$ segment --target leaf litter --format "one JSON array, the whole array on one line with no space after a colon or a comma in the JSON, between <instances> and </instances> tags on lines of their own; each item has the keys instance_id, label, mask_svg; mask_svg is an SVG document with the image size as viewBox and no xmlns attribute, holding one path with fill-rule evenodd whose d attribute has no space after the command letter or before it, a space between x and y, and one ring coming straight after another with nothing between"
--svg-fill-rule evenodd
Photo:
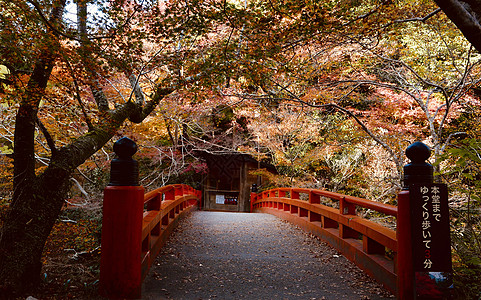
<instances>
[{"instance_id":1,"label":"leaf litter","mask_svg":"<svg viewBox=\"0 0 481 300\"><path fill-rule=\"evenodd\" d=\"M379 284L365 274L356 266L315 236L307 233L289 223L268 214L229 213L197 211L181 222L161 251L144 282L143 291L143 299L271 299L393 299L394 297Z\"/></svg>"}]
</instances>

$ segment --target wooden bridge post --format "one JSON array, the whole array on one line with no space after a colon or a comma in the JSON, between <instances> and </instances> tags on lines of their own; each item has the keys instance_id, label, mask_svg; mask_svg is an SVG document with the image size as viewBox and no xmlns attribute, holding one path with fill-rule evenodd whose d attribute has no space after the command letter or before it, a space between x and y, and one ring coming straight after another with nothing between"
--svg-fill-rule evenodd
<instances>
[{"instance_id":1,"label":"wooden bridge post","mask_svg":"<svg viewBox=\"0 0 481 300\"><path fill-rule=\"evenodd\" d=\"M396 233L398 242L397 261L397 298L404 300L414 299L414 285L412 257L412 246L411 235L409 191L404 189L398 194L398 204L397 227Z\"/></svg>"},{"instance_id":2,"label":"wooden bridge post","mask_svg":"<svg viewBox=\"0 0 481 300\"><path fill-rule=\"evenodd\" d=\"M397 235L398 244L397 261L397 298L403 300L416 299L415 290L414 266L413 259L412 228L411 210L412 204L410 198L409 186L413 184L428 184L433 182L433 166L425 162L430 155L430 148L421 142L415 142L406 149L406 156L410 159L411 163L404 166L404 178L403 189L398 195Z\"/></svg>"},{"instance_id":3,"label":"wooden bridge post","mask_svg":"<svg viewBox=\"0 0 481 300\"><path fill-rule=\"evenodd\" d=\"M258 190L257 188L257 184L252 184L251 188L250 199L250 213L251 211L252 213L254 208L253 205L257 198L257 194Z\"/></svg>"},{"instance_id":4,"label":"wooden bridge post","mask_svg":"<svg viewBox=\"0 0 481 300\"><path fill-rule=\"evenodd\" d=\"M117 299L132 299L141 298L141 240L144 190L138 183L138 163L131 158L137 150L136 144L128 138L122 138L114 144L114 150L118 157L111 162L111 176L109 185L104 189L103 215L101 246L100 283L99 293L105 297Z\"/></svg>"}]
</instances>

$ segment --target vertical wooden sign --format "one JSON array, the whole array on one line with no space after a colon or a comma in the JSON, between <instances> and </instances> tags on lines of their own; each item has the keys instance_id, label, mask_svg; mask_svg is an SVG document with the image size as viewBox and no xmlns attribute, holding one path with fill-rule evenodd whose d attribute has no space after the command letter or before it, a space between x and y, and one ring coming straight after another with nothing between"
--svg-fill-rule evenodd
<instances>
[{"instance_id":1,"label":"vertical wooden sign","mask_svg":"<svg viewBox=\"0 0 481 300\"><path fill-rule=\"evenodd\" d=\"M447 186L444 184L437 184L429 183L427 184L411 184L409 190L411 207L413 263L416 297L424 299L445 299L452 289L452 271L451 246L449 216L448 197Z\"/></svg>"}]
</instances>

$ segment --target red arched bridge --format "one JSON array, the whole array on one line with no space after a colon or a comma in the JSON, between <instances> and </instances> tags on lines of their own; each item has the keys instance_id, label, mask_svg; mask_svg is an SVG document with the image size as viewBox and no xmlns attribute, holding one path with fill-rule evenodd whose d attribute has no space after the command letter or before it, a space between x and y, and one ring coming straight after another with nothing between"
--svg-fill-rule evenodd
<instances>
[{"instance_id":1,"label":"red arched bridge","mask_svg":"<svg viewBox=\"0 0 481 300\"><path fill-rule=\"evenodd\" d=\"M295 224L325 241L383 285L400 299L415 299L414 272L416 267L412 257L418 255L412 251L413 245L411 234L411 210L416 210L409 198L410 190L404 190L399 194L398 207L364 199L317 189L289 188L278 188L251 194L251 213L270 213ZM192 211L201 207L201 192L183 184L170 185L145 193L142 186L116 184L105 188L101 254L100 293L110 298L140 298L142 282L155 258L180 219ZM397 231L367 219L357 212L363 209L372 210L384 215L397 218ZM425 242L427 233L434 236L434 231L429 229L421 231L425 238L423 252L431 255L430 244ZM436 212L434 204L428 212L432 214ZM336 205L325 205L328 201ZM420 211L427 207L425 202ZM431 256L423 259L425 263ZM422 189L429 183L423 183Z\"/></svg>"},{"instance_id":2,"label":"red arched bridge","mask_svg":"<svg viewBox=\"0 0 481 300\"><path fill-rule=\"evenodd\" d=\"M201 192L185 185L178 184L159 188L144 195L142 187L124 187L114 186L105 188L104 217L102 237L101 288L103 294L115 297L138 298L140 294L142 281L158 253L180 218L200 205L201 199ZM278 188L251 195L252 212L270 213L295 224L321 238L394 293L397 289L396 263L398 247L395 231L355 214L358 208L370 209L389 216L397 216L398 211L397 207L364 199L316 189ZM323 204L327 199L338 203L338 209Z\"/></svg>"}]
</instances>

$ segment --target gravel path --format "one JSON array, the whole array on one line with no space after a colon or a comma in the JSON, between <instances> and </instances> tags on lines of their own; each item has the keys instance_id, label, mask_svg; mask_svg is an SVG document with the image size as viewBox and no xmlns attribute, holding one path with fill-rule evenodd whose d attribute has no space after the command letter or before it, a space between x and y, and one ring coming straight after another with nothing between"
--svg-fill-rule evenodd
<instances>
[{"instance_id":1,"label":"gravel path","mask_svg":"<svg viewBox=\"0 0 481 300\"><path fill-rule=\"evenodd\" d=\"M300 229L269 214L232 213L196 211L189 217L182 221L160 253L144 282L142 294L144 299L336 299L394 299L391 295L340 254L313 236L305 233Z\"/></svg>"}]
</instances>

